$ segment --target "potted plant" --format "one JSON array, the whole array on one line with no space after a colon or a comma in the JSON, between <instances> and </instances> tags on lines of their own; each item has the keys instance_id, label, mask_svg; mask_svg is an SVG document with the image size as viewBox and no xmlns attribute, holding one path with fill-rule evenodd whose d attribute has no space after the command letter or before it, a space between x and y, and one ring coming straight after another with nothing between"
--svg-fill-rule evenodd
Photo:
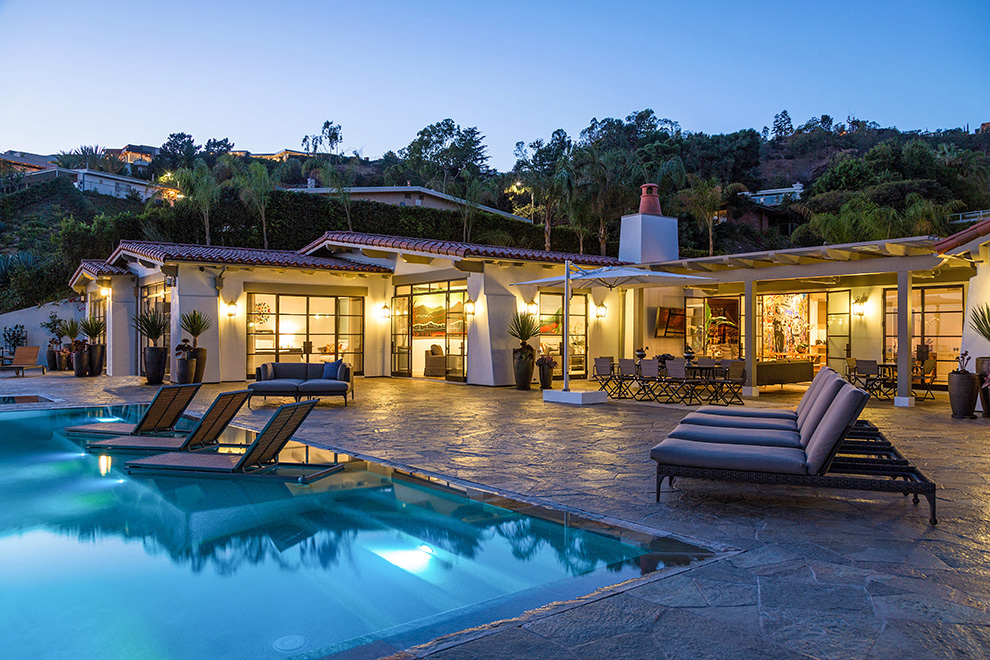
<instances>
[{"instance_id":1,"label":"potted plant","mask_svg":"<svg viewBox=\"0 0 990 660\"><path fill-rule=\"evenodd\" d=\"M58 354L61 344L61 339L60 328L62 321L55 312L51 312L48 321L39 325L48 332L50 336L46 357L49 371L59 371L59 364Z\"/></svg>"},{"instance_id":2,"label":"potted plant","mask_svg":"<svg viewBox=\"0 0 990 660\"><path fill-rule=\"evenodd\" d=\"M178 384L188 384L194 382L193 378L195 374L197 365L197 358L193 357L193 347L185 337L175 349L175 354L177 359L176 373L174 375L173 381Z\"/></svg>"},{"instance_id":3,"label":"potted plant","mask_svg":"<svg viewBox=\"0 0 990 660\"><path fill-rule=\"evenodd\" d=\"M521 342L521 347L513 349L513 367L516 389L523 390L529 390L532 381L535 364L535 350L526 342L538 334L539 328L535 316L531 314L517 311L513 315L507 330L508 334Z\"/></svg>"},{"instance_id":4,"label":"potted plant","mask_svg":"<svg viewBox=\"0 0 990 660\"><path fill-rule=\"evenodd\" d=\"M71 361L72 368L76 376L84 376L88 374L88 353L86 342L76 340L82 331L79 321L74 318L61 322L60 331L61 336L65 337L69 340L63 347L68 356ZM84 356L79 354L84 352ZM67 364L64 368L69 368Z\"/></svg>"},{"instance_id":5,"label":"potted plant","mask_svg":"<svg viewBox=\"0 0 990 660\"><path fill-rule=\"evenodd\" d=\"M982 383L979 392L983 417L990 417L990 357L978 357L976 361L976 373L980 375ZM971 311L970 327L990 343L990 304L984 303L983 305L976 307Z\"/></svg>"},{"instance_id":6,"label":"potted plant","mask_svg":"<svg viewBox=\"0 0 990 660\"><path fill-rule=\"evenodd\" d=\"M966 368L970 359L968 351L963 351L958 358L959 368L948 373L948 389L951 409L953 418L975 418L974 412L979 393L981 380L979 375L969 372Z\"/></svg>"},{"instance_id":7,"label":"potted plant","mask_svg":"<svg viewBox=\"0 0 990 660\"><path fill-rule=\"evenodd\" d=\"M89 340L88 352L89 372L89 376L98 376L102 374L106 351L106 344L96 343L100 336L103 335L106 329L106 323L104 319L90 316L80 323L83 334L87 336Z\"/></svg>"},{"instance_id":8,"label":"potted plant","mask_svg":"<svg viewBox=\"0 0 990 660\"><path fill-rule=\"evenodd\" d=\"M181 315L180 322L180 328L192 337L191 353L190 358L195 360L195 371L192 382L202 383L206 366L207 348L198 347L198 337L212 327L213 320L205 316L196 309Z\"/></svg>"},{"instance_id":9,"label":"potted plant","mask_svg":"<svg viewBox=\"0 0 990 660\"><path fill-rule=\"evenodd\" d=\"M168 330L168 319L164 313L155 309L150 309L140 313L132 319L132 325L137 331L151 342L151 346L145 347L144 351L145 363L145 376L149 385L160 385L163 381L166 368L167 355L164 347L158 346L158 342Z\"/></svg>"},{"instance_id":10,"label":"potted plant","mask_svg":"<svg viewBox=\"0 0 990 660\"><path fill-rule=\"evenodd\" d=\"M557 362L549 355L543 355L534 362L539 371L539 376L541 389L552 389L553 370L557 367Z\"/></svg>"}]
</instances>

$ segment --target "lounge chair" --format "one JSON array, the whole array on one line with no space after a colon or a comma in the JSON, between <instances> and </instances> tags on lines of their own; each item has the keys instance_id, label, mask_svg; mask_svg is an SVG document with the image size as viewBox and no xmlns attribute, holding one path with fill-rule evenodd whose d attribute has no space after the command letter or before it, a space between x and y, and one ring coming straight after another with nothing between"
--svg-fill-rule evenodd
<instances>
[{"instance_id":1,"label":"lounge chair","mask_svg":"<svg viewBox=\"0 0 990 660\"><path fill-rule=\"evenodd\" d=\"M342 464L324 465L281 463L277 461L278 455L318 402L315 398L300 402L282 405L250 446L242 454L201 451L197 452L170 452L126 462L127 473L197 476L214 476L220 474L246 476L262 476L295 481L304 484L343 470ZM302 471L298 475L290 473Z\"/></svg>"},{"instance_id":2,"label":"lounge chair","mask_svg":"<svg viewBox=\"0 0 990 660\"><path fill-rule=\"evenodd\" d=\"M195 451L218 444L219 437L252 394L251 390L242 390L219 394L203 416L187 436L139 435L127 435L88 441L87 449L91 451L111 450L132 451Z\"/></svg>"},{"instance_id":3,"label":"lounge chair","mask_svg":"<svg viewBox=\"0 0 990 660\"><path fill-rule=\"evenodd\" d=\"M160 388L140 419L134 424L123 422L99 422L64 428L65 433L80 436L108 436L162 434L175 432L174 427L199 391L201 384L164 386Z\"/></svg>"},{"instance_id":4,"label":"lounge chair","mask_svg":"<svg viewBox=\"0 0 990 660\"><path fill-rule=\"evenodd\" d=\"M930 503L930 523L936 525L935 502L935 484L897 453L881 445L847 448L847 444L866 444L871 440L843 443L847 434L857 426L857 419L869 399L869 393L842 381L837 392L810 434L798 434L798 446L794 446L786 431L777 431L715 427L707 429L709 435L700 434L693 438L669 436L651 450L650 455L657 463L656 497L658 502L664 478L672 485L676 476L727 481L832 488L913 494L917 504L919 495L924 495Z\"/></svg>"},{"instance_id":5,"label":"lounge chair","mask_svg":"<svg viewBox=\"0 0 990 660\"><path fill-rule=\"evenodd\" d=\"M24 370L41 368L43 376L46 372L46 366L37 363L40 347L35 346L31 347L25 346L15 348L14 354L10 363L0 366L0 371L14 371L16 375L24 376Z\"/></svg>"}]
</instances>

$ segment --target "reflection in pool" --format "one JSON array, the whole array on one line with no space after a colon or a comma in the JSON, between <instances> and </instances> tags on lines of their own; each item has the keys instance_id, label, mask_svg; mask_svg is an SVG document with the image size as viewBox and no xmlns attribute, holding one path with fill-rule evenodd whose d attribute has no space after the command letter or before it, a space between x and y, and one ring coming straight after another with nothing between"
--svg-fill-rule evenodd
<instances>
[{"instance_id":1,"label":"reflection in pool","mask_svg":"<svg viewBox=\"0 0 990 660\"><path fill-rule=\"evenodd\" d=\"M360 461L351 461L346 470L306 488L279 481L222 478L128 477L121 469L127 454L90 455L58 431L88 419L134 416L134 409L99 409L0 413L0 598L0 620L5 621L5 646L15 657L130 658L316 658L379 639L400 648L563 598L574 597L662 566L707 555L700 549L660 538L633 543L465 497L461 492ZM225 441L246 440L246 432L233 429Z\"/></svg>"}]
</instances>

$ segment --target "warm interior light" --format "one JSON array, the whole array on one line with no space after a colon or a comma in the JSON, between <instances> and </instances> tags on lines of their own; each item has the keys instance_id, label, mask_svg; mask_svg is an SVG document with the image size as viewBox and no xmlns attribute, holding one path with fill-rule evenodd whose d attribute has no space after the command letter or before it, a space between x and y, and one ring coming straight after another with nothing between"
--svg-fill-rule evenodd
<instances>
[{"instance_id":1,"label":"warm interior light","mask_svg":"<svg viewBox=\"0 0 990 660\"><path fill-rule=\"evenodd\" d=\"M596 317L600 319L605 319L607 312L607 308L605 304L599 304L596 308Z\"/></svg>"},{"instance_id":2,"label":"warm interior light","mask_svg":"<svg viewBox=\"0 0 990 660\"><path fill-rule=\"evenodd\" d=\"M531 300L531 301L527 303L526 308L527 312L534 315L538 313L539 308L537 303L535 300Z\"/></svg>"},{"instance_id":3,"label":"warm interior light","mask_svg":"<svg viewBox=\"0 0 990 660\"><path fill-rule=\"evenodd\" d=\"M228 317L232 317L236 316L237 312L237 306L236 302L227 302L227 313Z\"/></svg>"},{"instance_id":4,"label":"warm interior light","mask_svg":"<svg viewBox=\"0 0 990 660\"><path fill-rule=\"evenodd\" d=\"M467 315L475 315L475 302L469 299L464 303L464 310Z\"/></svg>"},{"instance_id":5,"label":"warm interior light","mask_svg":"<svg viewBox=\"0 0 990 660\"><path fill-rule=\"evenodd\" d=\"M391 315L389 306L387 304L383 304L378 312L379 319L384 320L389 319Z\"/></svg>"},{"instance_id":6,"label":"warm interior light","mask_svg":"<svg viewBox=\"0 0 990 660\"><path fill-rule=\"evenodd\" d=\"M99 291L101 296L104 298L108 298L110 296L111 292L111 288L109 287L101 287Z\"/></svg>"}]
</instances>

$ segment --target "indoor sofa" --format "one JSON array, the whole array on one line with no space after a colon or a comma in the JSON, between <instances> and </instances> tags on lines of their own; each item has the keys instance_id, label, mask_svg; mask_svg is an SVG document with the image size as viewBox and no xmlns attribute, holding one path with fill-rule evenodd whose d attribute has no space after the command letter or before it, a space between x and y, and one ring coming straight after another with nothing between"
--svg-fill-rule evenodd
<instances>
[{"instance_id":1,"label":"indoor sofa","mask_svg":"<svg viewBox=\"0 0 990 660\"><path fill-rule=\"evenodd\" d=\"M266 363L257 368L255 382L248 385L253 397L284 396L292 397L296 400L334 396L343 396L345 407L349 391L353 400L352 374L350 364L338 360L330 363Z\"/></svg>"}]
</instances>

